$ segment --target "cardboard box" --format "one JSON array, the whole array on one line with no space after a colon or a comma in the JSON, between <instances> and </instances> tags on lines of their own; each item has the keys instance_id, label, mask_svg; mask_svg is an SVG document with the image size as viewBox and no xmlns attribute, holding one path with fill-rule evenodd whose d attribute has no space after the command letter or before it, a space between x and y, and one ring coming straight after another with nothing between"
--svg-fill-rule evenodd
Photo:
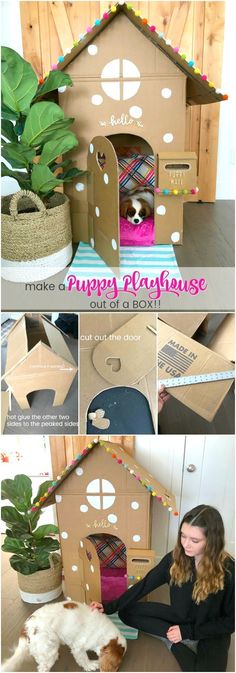
<instances>
[{"instance_id":1,"label":"cardboard box","mask_svg":"<svg viewBox=\"0 0 236 673\"><path fill-rule=\"evenodd\" d=\"M197 183L197 155L193 152L166 152L158 154L158 163L157 172L158 186L162 189L188 189L195 188Z\"/></svg>"},{"instance_id":2,"label":"cardboard box","mask_svg":"<svg viewBox=\"0 0 236 673\"><path fill-rule=\"evenodd\" d=\"M181 245L183 242L183 201L182 197L168 196L164 196L156 194L155 197L155 216L156 220L155 235L155 244L168 244Z\"/></svg>"},{"instance_id":3,"label":"cardboard box","mask_svg":"<svg viewBox=\"0 0 236 673\"><path fill-rule=\"evenodd\" d=\"M163 379L194 374L208 373L220 371L228 371L232 369L232 363L226 359L186 336L158 319L158 378ZM212 421L234 380L216 381L215 382L205 383L167 389L169 393L188 407L208 421Z\"/></svg>"},{"instance_id":4,"label":"cardboard box","mask_svg":"<svg viewBox=\"0 0 236 673\"><path fill-rule=\"evenodd\" d=\"M81 375L80 411L81 421L81 432L86 434L86 428L88 408L97 394L106 389L122 386L132 387L141 392L148 401L155 428L157 415L156 406L156 334L146 326L156 327L156 314L152 313L129 314L113 313L100 314L92 313L82 313L80 320L80 353ZM131 409L126 411L131 414Z\"/></svg>"},{"instance_id":5,"label":"cardboard box","mask_svg":"<svg viewBox=\"0 0 236 673\"><path fill-rule=\"evenodd\" d=\"M235 362L235 314L228 314L218 328L215 333L208 345L209 348L220 355L225 356L229 361Z\"/></svg>"},{"instance_id":6,"label":"cardboard box","mask_svg":"<svg viewBox=\"0 0 236 673\"><path fill-rule=\"evenodd\" d=\"M206 313L194 312L196 313L168 312L163 313L158 313L158 318L164 322L168 325L178 330L189 337L193 336L203 322L206 318L208 314Z\"/></svg>"},{"instance_id":7,"label":"cardboard box","mask_svg":"<svg viewBox=\"0 0 236 673\"><path fill-rule=\"evenodd\" d=\"M122 448L119 444L103 441L89 444L86 452L86 444L83 455L75 458L54 483L53 491L40 502L40 507L44 507L55 502L59 527L65 582L65 595L74 600L84 601L89 604L93 600L101 601L101 586L102 566L94 537L101 538L104 547L115 537L124 547L125 562L124 575L126 586L137 581L137 576L144 577L155 563L155 554L151 547L152 508L154 501L158 500L158 506L164 506L168 517L170 512L177 515L175 497L166 488ZM111 571L115 566L113 553L113 562L110 566Z\"/></svg>"},{"instance_id":8,"label":"cardboard box","mask_svg":"<svg viewBox=\"0 0 236 673\"><path fill-rule=\"evenodd\" d=\"M60 330L45 317L39 314L31 314L25 313L16 323L10 331L7 337L7 351L6 370L3 377L13 394L21 409L26 409L30 407L27 397L30 392L43 389L51 389L55 390L53 406L58 406L63 404L77 371L77 367L66 343L66 338Z\"/></svg>"}]
</instances>

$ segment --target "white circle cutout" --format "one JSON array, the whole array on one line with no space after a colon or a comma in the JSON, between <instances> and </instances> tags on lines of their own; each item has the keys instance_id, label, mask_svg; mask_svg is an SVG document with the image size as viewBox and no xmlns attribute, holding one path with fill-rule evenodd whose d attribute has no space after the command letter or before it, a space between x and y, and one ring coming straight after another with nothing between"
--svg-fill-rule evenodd
<instances>
[{"instance_id":1,"label":"white circle cutout","mask_svg":"<svg viewBox=\"0 0 236 673\"><path fill-rule=\"evenodd\" d=\"M76 468L75 473L76 471L77 476L82 476L83 474L83 469L81 467L77 467L79 468Z\"/></svg>"},{"instance_id":2,"label":"white circle cutout","mask_svg":"<svg viewBox=\"0 0 236 673\"><path fill-rule=\"evenodd\" d=\"M78 566L76 565L72 565L72 571L74 572L78 571Z\"/></svg>"},{"instance_id":3,"label":"white circle cutout","mask_svg":"<svg viewBox=\"0 0 236 673\"><path fill-rule=\"evenodd\" d=\"M129 110L129 112L130 116L136 119L138 119L142 117L142 115L143 111L141 107L137 106L132 106Z\"/></svg>"},{"instance_id":4,"label":"white circle cutout","mask_svg":"<svg viewBox=\"0 0 236 673\"><path fill-rule=\"evenodd\" d=\"M140 72L136 65L131 61L127 59L122 59L116 58L106 64L101 73L101 86L106 95L114 100L127 100L133 97L138 92L141 83L140 78Z\"/></svg>"},{"instance_id":5,"label":"white circle cutout","mask_svg":"<svg viewBox=\"0 0 236 673\"><path fill-rule=\"evenodd\" d=\"M86 513L88 510L88 506L86 505L82 505L80 506L80 510L82 513Z\"/></svg>"},{"instance_id":6,"label":"white circle cutout","mask_svg":"<svg viewBox=\"0 0 236 673\"><path fill-rule=\"evenodd\" d=\"M173 140L173 134L171 133L165 133L163 137L164 142L168 144L172 142Z\"/></svg>"},{"instance_id":7,"label":"white circle cutout","mask_svg":"<svg viewBox=\"0 0 236 673\"><path fill-rule=\"evenodd\" d=\"M92 155L94 151L94 145L91 143L90 142L89 150Z\"/></svg>"},{"instance_id":8,"label":"white circle cutout","mask_svg":"<svg viewBox=\"0 0 236 673\"><path fill-rule=\"evenodd\" d=\"M107 173L104 173L103 179L105 184L107 185L109 182L109 177Z\"/></svg>"},{"instance_id":9,"label":"white circle cutout","mask_svg":"<svg viewBox=\"0 0 236 673\"><path fill-rule=\"evenodd\" d=\"M80 547L83 548L84 546L82 539L80 542Z\"/></svg>"},{"instance_id":10,"label":"white circle cutout","mask_svg":"<svg viewBox=\"0 0 236 673\"><path fill-rule=\"evenodd\" d=\"M89 591L89 586L90 585L86 584L86 590Z\"/></svg>"},{"instance_id":11,"label":"white circle cutout","mask_svg":"<svg viewBox=\"0 0 236 673\"><path fill-rule=\"evenodd\" d=\"M68 86L61 86L63 87L59 87L58 90L59 93L64 93L66 91L67 87Z\"/></svg>"},{"instance_id":12,"label":"white circle cutout","mask_svg":"<svg viewBox=\"0 0 236 673\"><path fill-rule=\"evenodd\" d=\"M156 211L158 215L164 216L166 212L166 209L164 205L161 205L157 207Z\"/></svg>"},{"instance_id":13,"label":"white circle cutout","mask_svg":"<svg viewBox=\"0 0 236 673\"><path fill-rule=\"evenodd\" d=\"M140 535L134 535L132 539L133 539L134 542L139 542L141 539Z\"/></svg>"},{"instance_id":14,"label":"white circle cutout","mask_svg":"<svg viewBox=\"0 0 236 673\"><path fill-rule=\"evenodd\" d=\"M80 192L84 191L85 187L85 185L83 183L79 182L77 184L76 182L75 189L79 192Z\"/></svg>"},{"instance_id":15,"label":"white circle cutout","mask_svg":"<svg viewBox=\"0 0 236 673\"><path fill-rule=\"evenodd\" d=\"M93 249L95 245L94 239L92 237L90 240L90 244Z\"/></svg>"},{"instance_id":16,"label":"white circle cutout","mask_svg":"<svg viewBox=\"0 0 236 673\"><path fill-rule=\"evenodd\" d=\"M98 206L96 206L95 209L95 213L98 218L100 215L100 210Z\"/></svg>"},{"instance_id":17,"label":"white circle cutout","mask_svg":"<svg viewBox=\"0 0 236 673\"><path fill-rule=\"evenodd\" d=\"M97 94L96 94L92 96L91 101L93 105L98 106L102 104L103 102L103 97L101 95Z\"/></svg>"},{"instance_id":18,"label":"white circle cutout","mask_svg":"<svg viewBox=\"0 0 236 673\"><path fill-rule=\"evenodd\" d=\"M180 236L179 232L174 232L171 234L171 238L172 242L176 242L175 243L179 241L180 240Z\"/></svg>"},{"instance_id":19,"label":"white circle cutout","mask_svg":"<svg viewBox=\"0 0 236 673\"><path fill-rule=\"evenodd\" d=\"M56 495L56 497L55 498L57 503L61 502L62 500L62 496L60 495Z\"/></svg>"},{"instance_id":20,"label":"white circle cutout","mask_svg":"<svg viewBox=\"0 0 236 673\"><path fill-rule=\"evenodd\" d=\"M111 243L113 250L117 250L117 243L115 239L112 239Z\"/></svg>"},{"instance_id":21,"label":"white circle cutout","mask_svg":"<svg viewBox=\"0 0 236 673\"><path fill-rule=\"evenodd\" d=\"M172 96L172 90L170 88L166 87L161 90L161 94L163 98L168 99Z\"/></svg>"},{"instance_id":22,"label":"white circle cutout","mask_svg":"<svg viewBox=\"0 0 236 673\"><path fill-rule=\"evenodd\" d=\"M139 505L140 506L138 502L134 501L131 503L131 507L134 511L135 510L139 509Z\"/></svg>"},{"instance_id":23,"label":"white circle cutout","mask_svg":"<svg viewBox=\"0 0 236 673\"><path fill-rule=\"evenodd\" d=\"M94 566L92 565L90 565L91 572L94 573Z\"/></svg>"},{"instance_id":24,"label":"white circle cutout","mask_svg":"<svg viewBox=\"0 0 236 673\"><path fill-rule=\"evenodd\" d=\"M63 539L67 539L68 537L68 533L65 531L64 530L61 534L61 536Z\"/></svg>"},{"instance_id":25,"label":"white circle cutout","mask_svg":"<svg viewBox=\"0 0 236 673\"><path fill-rule=\"evenodd\" d=\"M112 523L116 523L117 521L117 516L113 514L109 514L108 517L107 516L109 522Z\"/></svg>"},{"instance_id":26,"label":"white circle cutout","mask_svg":"<svg viewBox=\"0 0 236 673\"><path fill-rule=\"evenodd\" d=\"M93 56L97 54L98 50L97 46L93 44L89 45L87 50L89 54L89 55Z\"/></svg>"}]
</instances>

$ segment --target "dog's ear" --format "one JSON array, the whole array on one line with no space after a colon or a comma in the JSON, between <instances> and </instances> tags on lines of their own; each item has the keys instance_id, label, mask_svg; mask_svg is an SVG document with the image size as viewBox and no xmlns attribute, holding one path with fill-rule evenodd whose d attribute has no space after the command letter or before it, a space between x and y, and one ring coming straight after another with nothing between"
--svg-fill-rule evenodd
<instances>
[{"instance_id":1,"label":"dog's ear","mask_svg":"<svg viewBox=\"0 0 236 673\"><path fill-rule=\"evenodd\" d=\"M139 211L139 214L143 217L148 217L151 215L152 211L152 210L148 202L141 198L140 199L141 207L141 211Z\"/></svg>"},{"instance_id":2,"label":"dog's ear","mask_svg":"<svg viewBox=\"0 0 236 673\"><path fill-rule=\"evenodd\" d=\"M119 643L117 638L113 638L105 647L101 648L99 659L99 665L100 671L105 673L108 672L112 673L113 672L118 671L121 662L125 652L125 648Z\"/></svg>"},{"instance_id":3,"label":"dog's ear","mask_svg":"<svg viewBox=\"0 0 236 673\"><path fill-rule=\"evenodd\" d=\"M127 217L127 213L128 209L130 206L130 201L128 200L123 200L125 201L121 201L120 208L120 215L125 218Z\"/></svg>"}]
</instances>

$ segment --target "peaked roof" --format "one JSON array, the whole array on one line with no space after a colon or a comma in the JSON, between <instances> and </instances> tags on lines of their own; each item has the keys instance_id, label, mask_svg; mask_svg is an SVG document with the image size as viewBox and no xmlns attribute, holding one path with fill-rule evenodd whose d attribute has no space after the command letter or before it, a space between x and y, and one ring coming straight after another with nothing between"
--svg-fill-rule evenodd
<instances>
[{"instance_id":1,"label":"peaked roof","mask_svg":"<svg viewBox=\"0 0 236 673\"><path fill-rule=\"evenodd\" d=\"M123 13L140 32L144 35L184 73L187 77L187 103L191 105L196 104L207 104L229 99L227 94L223 94L215 87L214 83L208 80L207 75L201 73L200 69L196 67L195 62L187 57L186 54L180 52L179 47L171 45L171 40L165 38L163 33L159 31L154 25L150 25L147 19L140 16L141 12L134 9L130 3L123 3L121 0L110 7L103 14L101 19L96 19L93 26L88 26L85 34L79 35L78 40L74 42L71 50L66 50L64 55L59 56L57 64L52 65L52 70L63 70L120 14Z\"/></svg>"},{"instance_id":2,"label":"peaked roof","mask_svg":"<svg viewBox=\"0 0 236 673\"><path fill-rule=\"evenodd\" d=\"M142 467L121 447L114 443L96 440L90 443L80 454L78 454L56 479L52 481L52 485L47 490L34 505L31 509L32 513L43 507L54 503L54 496L57 490L60 486L86 457L92 450L104 450L107 454L107 460L115 460L120 467L127 470L131 476L135 479L155 498L170 512L177 516L175 497L163 486L146 470Z\"/></svg>"}]
</instances>

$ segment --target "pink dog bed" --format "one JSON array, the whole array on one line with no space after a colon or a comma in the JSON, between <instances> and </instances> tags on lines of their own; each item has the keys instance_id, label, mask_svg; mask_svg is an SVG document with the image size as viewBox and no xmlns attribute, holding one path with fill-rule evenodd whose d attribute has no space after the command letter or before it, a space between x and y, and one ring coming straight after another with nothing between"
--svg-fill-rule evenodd
<instances>
[{"instance_id":1,"label":"pink dog bed","mask_svg":"<svg viewBox=\"0 0 236 673\"><path fill-rule=\"evenodd\" d=\"M120 246L152 246L154 243L154 218L150 217L146 218L142 223L138 225L134 225L126 220L126 219L120 216Z\"/></svg>"},{"instance_id":2,"label":"pink dog bed","mask_svg":"<svg viewBox=\"0 0 236 673\"><path fill-rule=\"evenodd\" d=\"M102 601L107 602L115 599L120 597L127 589L127 575L125 578L126 568L117 568L101 567L101 589Z\"/></svg>"}]
</instances>

